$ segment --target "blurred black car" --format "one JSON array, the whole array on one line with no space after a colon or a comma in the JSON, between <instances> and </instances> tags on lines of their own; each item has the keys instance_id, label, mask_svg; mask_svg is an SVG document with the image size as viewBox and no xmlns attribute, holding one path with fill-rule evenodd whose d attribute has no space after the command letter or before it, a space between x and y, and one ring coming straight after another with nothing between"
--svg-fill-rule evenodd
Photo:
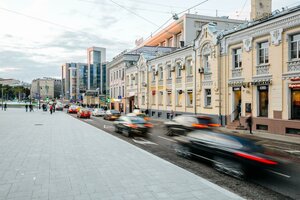
<instances>
[{"instance_id":1,"label":"blurred black car","mask_svg":"<svg viewBox=\"0 0 300 200\"><path fill-rule=\"evenodd\" d=\"M213 122L212 118L211 118L207 116L187 115L176 116L173 120L164 123L166 130L166 135L172 136L175 135L184 135L191 131L199 129L205 129L213 127L219 127L220 125L216 123Z\"/></svg>"},{"instance_id":2,"label":"blurred black car","mask_svg":"<svg viewBox=\"0 0 300 200\"><path fill-rule=\"evenodd\" d=\"M103 118L106 120L114 120L118 119L121 115L121 113L119 111L115 110L107 110L104 115Z\"/></svg>"},{"instance_id":3,"label":"blurred black car","mask_svg":"<svg viewBox=\"0 0 300 200\"><path fill-rule=\"evenodd\" d=\"M135 116L122 116L114 122L115 132L120 133L121 133L127 137L129 137L133 134L135 133L137 134L146 136L147 134L153 126L152 124L144 120L143 118Z\"/></svg>"},{"instance_id":4,"label":"blurred black car","mask_svg":"<svg viewBox=\"0 0 300 200\"><path fill-rule=\"evenodd\" d=\"M256 173L264 170L268 170L273 172L282 174L284 166L289 163L285 156L278 154L271 149L269 149L263 145L262 141L253 138L232 133L223 133L219 130L213 130L207 129L205 130L200 130L191 132L184 136L173 137L178 142L175 146L175 152L179 155L190 158L198 158L206 160L212 163L213 167L218 171L228 174L239 179L243 179L252 172Z\"/></svg>"}]
</instances>

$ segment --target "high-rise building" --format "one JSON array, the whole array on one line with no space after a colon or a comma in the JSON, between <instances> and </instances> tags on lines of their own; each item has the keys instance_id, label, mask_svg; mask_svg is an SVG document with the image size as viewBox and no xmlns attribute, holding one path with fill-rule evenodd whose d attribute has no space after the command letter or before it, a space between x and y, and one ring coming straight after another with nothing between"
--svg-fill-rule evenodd
<instances>
[{"instance_id":1,"label":"high-rise building","mask_svg":"<svg viewBox=\"0 0 300 200\"><path fill-rule=\"evenodd\" d=\"M105 48L97 47L91 47L87 49L88 77L88 90L99 90L99 94L104 94L105 92L105 83L103 80L106 76L106 64L104 64L106 61L106 50Z\"/></svg>"}]
</instances>

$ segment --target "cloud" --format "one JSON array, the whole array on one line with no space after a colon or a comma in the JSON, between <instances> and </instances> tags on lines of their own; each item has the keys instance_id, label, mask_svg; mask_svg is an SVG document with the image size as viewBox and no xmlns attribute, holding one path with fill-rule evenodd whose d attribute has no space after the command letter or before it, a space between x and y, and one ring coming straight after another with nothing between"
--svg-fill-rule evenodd
<instances>
[{"instance_id":1,"label":"cloud","mask_svg":"<svg viewBox=\"0 0 300 200\"><path fill-rule=\"evenodd\" d=\"M2 67L1 69L0 67L0 72L8 72L20 70L20 68L10 67Z\"/></svg>"}]
</instances>

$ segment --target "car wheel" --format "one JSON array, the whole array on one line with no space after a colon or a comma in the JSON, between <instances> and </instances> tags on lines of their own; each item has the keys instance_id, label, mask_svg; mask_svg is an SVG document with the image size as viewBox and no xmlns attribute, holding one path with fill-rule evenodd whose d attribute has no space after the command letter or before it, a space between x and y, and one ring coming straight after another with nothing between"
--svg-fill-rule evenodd
<instances>
[{"instance_id":1,"label":"car wheel","mask_svg":"<svg viewBox=\"0 0 300 200\"><path fill-rule=\"evenodd\" d=\"M241 163L224 158L218 157L220 156L215 156L213 160L213 167L219 172L227 174L236 178L242 180L246 178L246 173L244 168Z\"/></svg>"},{"instance_id":2,"label":"car wheel","mask_svg":"<svg viewBox=\"0 0 300 200\"><path fill-rule=\"evenodd\" d=\"M123 129L122 132L123 135L127 137L130 137L130 133L128 129Z\"/></svg>"},{"instance_id":3,"label":"car wheel","mask_svg":"<svg viewBox=\"0 0 300 200\"><path fill-rule=\"evenodd\" d=\"M120 133L120 131L118 127L116 126L115 125L115 130L113 130L117 133Z\"/></svg>"},{"instance_id":4,"label":"car wheel","mask_svg":"<svg viewBox=\"0 0 300 200\"><path fill-rule=\"evenodd\" d=\"M190 148L179 144L175 144L174 149L176 154L179 156L190 159L192 158L192 154Z\"/></svg>"}]
</instances>

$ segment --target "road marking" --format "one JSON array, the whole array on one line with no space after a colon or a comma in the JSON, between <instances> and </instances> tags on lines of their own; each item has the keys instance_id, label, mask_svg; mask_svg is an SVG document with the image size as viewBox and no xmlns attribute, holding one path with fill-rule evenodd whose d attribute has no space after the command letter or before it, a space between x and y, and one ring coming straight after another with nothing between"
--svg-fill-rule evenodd
<instances>
[{"instance_id":1,"label":"road marking","mask_svg":"<svg viewBox=\"0 0 300 200\"><path fill-rule=\"evenodd\" d=\"M300 152L299 150L283 150L286 152L293 154L299 154Z\"/></svg>"},{"instance_id":2,"label":"road marking","mask_svg":"<svg viewBox=\"0 0 300 200\"><path fill-rule=\"evenodd\" d=\"M144 144L159 145L156 143L154 143L150 141L144 139L144 138L139 137L135 137L132 139L135 143Z\"/></svg>"},{"instance_id":3,"label":"road marking","mask_svg":"<svg viewBox=\"0 0 300 200\"><path fill-rule=\"evenodd\" d=\"M106 129L113 129L114 127L115 126L107 125L102 126Z\"/></svg>"},{"instance_id":4,"label":"road marking","mask_svg":"<svg viewBox=\"0 0 300 200\"><path fill-rule=\"evenodd\" d=\"M84 119L84 121L90 122L94 120L91 119Z\"/></svg>"},{"instance_id":5,"label":"road marking","mask_svg":"<svg viewBox=\"0 0 300 200\"><path fill-rule=\"evenodd\" d=\"M150 135L154 135L152 133L148 133Z\"/></svg>"},{"instance_id":6,"label":"road marking","mask_svg":"<svg viewBox=\"0 0 300 200\"><path fill-rule=\"evenodd\" d=\"M272 170L267 170L275 174L288 178L292 177L291 176L277 172L276 172Z\"/></svg>"},{"instance_id":7,"label":"road marking","mask_svg":"<svg viewBox=\"0 0 300 200\"><path fill-rule=\"evenodd\" d=\"M167 140L173 142L177 142L175 140L167 138L160 136L158 136L159 138Z\"/></svg>"}]
</instances>

